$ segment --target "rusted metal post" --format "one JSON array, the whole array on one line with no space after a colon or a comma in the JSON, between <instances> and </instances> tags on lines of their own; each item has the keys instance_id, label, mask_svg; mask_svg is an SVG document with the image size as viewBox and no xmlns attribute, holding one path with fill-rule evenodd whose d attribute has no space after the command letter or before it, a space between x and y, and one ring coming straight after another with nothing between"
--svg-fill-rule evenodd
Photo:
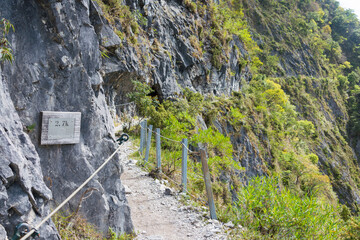
<instances>
[{"instance_id":1,"label":"rusted metal post","mask_svg":"<svg viewBox=\"0 0 360 240\"><path fill-rule=\"evenodd\" d=\"M211 183L210 175L207 161L206 156L205 150L204 149L200 149L201 160L202 166L203 175L205 183L206 190L208 199L208 203L210 211L210 218L213 219L217 219L214 201L213 194L212 190Z\"/></svg>"},{"instance_id":2,"label":"rusted metal post","mask_svg":"<svg viewBox=\"0 0 360 240\"><path fill-rule=\"evenodd\" d=\"M151 140L152 130L153 126L151 125L150 124L148 133L147 137L146 148L145 159L145 163L147 163L149 158L149 153L151 144Z\"/></svg>"},{"instance_id":3,"label":"rusted metal post","mask_svg":"<svg viewBox=\"0 0 360 240\"><path fill-rule=\"evenodd\" d=\"M187 159L188 151L187 153L188 143L188 139L182 139L182 185L183 191L186 191L187 187Z\"/></svg>"},{"instance_id":4,"label":"rusted metal post","mask_svg":"<svg viewBox=\"0 0 360 240\"><path fill-rule=\"evenodd\" d=\"M161 170L161 144L160 140L161 142L160 135L160 128L156 128L156 154L157 164L157 168L160 172Z\"/></svg>"}]
</instances>

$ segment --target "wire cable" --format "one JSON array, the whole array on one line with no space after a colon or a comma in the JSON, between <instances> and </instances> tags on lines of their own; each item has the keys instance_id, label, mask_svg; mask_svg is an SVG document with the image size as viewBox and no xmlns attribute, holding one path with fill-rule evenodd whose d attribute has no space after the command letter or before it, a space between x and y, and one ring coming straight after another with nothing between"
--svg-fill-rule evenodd
<instances>
[{"instance_id":1,"label":"wire cable","mask_svg":"<svg viewBox=\"0 0 360 240\"><path fill-rule=\"evenodd\" d=\"M106 164L110 161L121 148L121 146L119 146L112 154L111 156L107 158L105 162L82 184L67 198L54 210L30 231L24 236L19 240L24 240L28 238L29 237L47 221L57 212L68 202L88 183Z\"/></svg>"}]
</instances>

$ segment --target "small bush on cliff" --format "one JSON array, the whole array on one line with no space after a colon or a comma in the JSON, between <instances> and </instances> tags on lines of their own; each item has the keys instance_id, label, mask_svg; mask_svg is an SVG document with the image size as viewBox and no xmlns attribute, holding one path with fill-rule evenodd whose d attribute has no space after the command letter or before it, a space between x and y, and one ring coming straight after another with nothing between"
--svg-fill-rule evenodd
<instances>
[{"instance_id":1,"label":"small bush on cliff","mask_svg":"<svg viewBox=\"0 0 360 240\"><path fill-rule=\"evenodd\" d=\"M82 239L93 240L130 240L135 238L135 234L128 234L124 233L120 235L118 235L110 228L107 236L100 232L95 226L91 224L84 218L77 214L73 214L59 213L59 212L53 216L52 219L60 235L61 239L66 240Z\"/></svg>"},{"instance_id":2,"label":"small bush on cliff","mask_svg":"<svg viewBox=\"0 0 360 240\"><path fill-rule=\"evenodd\" d=\"M190 12L197 13L197 4L191 0L184 0L184 4L192 11Z\"/></svg>"},{"instance_id":3,"label":"small bush on cliff","mask_svg":"<svg viewBox=\"0 0 360 240\"><path fill-rule=\"evenodd\" d=\"M63 213L58 213L51 217L61 237L61 239L66 240L82 239L95 240L103 239L103 235L96 229L96 227L89 223L83 218L78 215L70 215Z\"/></svg>"},{"instance_id":4,"label":"small bush on cliff","mask_svg":"<svg viewBox=\"0 0 360 240\"><path fill-rule=\"evenodd\" d=\"M116 26L116 21L120 21L122 28L122 32L118 29L114 29L122 40L124 37L124 35L129 38L129 42L136 46L138 36L141 31L141 28L139 24L143 25L147 25L147 19L145 18L137 11L132 12L129 6L122 4L122 2L118 0L106 0L108 1L100 0L95 0L101 8L103 10L104 16L109 22L112 26Z\"/></svg>"},{"instance_id":5,"label":"small bush on cliff","mask_svg":"<svg viewBox=\"0 0 360 240\"><path fill-rule=\"evenodd\" d=\"M107 240L131 240L135 238L135 235L133 234L128 234L124 233L120 235L117 235L110 227L109 232L109 238L108 236Z\"/></svg>"},{"instance_id":6,"label":"small bush on cliff","mask_svg":"<svg viewBox=\"0 0 360 240\"><path fill-rule=\"evenodd\" d=\"M9 61L11 64L13 60L13 56L10 44L6 36L12 28L13 32L14 30L14 26L6 19L2 18L0 22L0 62L7 61Z\"/></svg>"},{"instance_id":7,"label":"small bush on cliff","mask_svg":"<svg viewBox=\"0 0 360 240\"><path fill-rule=\"evenodd\" d=\"M344 230L344 223L337 213L337 209L327 203L321 202L312 196L308 196L301 198L287 189L281 189L278 178L256 178L251 180L247 187L242 187L238 193L238 200L233 207L229 208L233 215L232 220L246 228L243 234L245 239L339 239Z\"/></svg>"}]
</instances>

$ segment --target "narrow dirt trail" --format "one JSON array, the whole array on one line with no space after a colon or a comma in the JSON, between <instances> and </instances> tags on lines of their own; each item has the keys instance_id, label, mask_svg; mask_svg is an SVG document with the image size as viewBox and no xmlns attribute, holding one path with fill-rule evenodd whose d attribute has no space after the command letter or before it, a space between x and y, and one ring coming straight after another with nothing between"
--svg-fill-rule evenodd
<instances>
[{"instance_id":1,"label":"narrow dirt trail","mask_svg":"<svg viewBox=\"0 0 360 240\"><path fill-rule=\"evenodd\" d=\"M136 161L128 157L133 152L131 142L126 142L122 154L122 164L124 172L121 176L122 183L124 184L126 194L131 210L131 215L137 237L138 240L168 240L205 239L214 240L227 239L225 232L226 227L221 223L217 221L209 220L205 223L204 212L199 211L195 211L193 207L181 204L178 200L180 196L172 191L172 195L165 194L165 189L168 187L164 185L164 181L155 180L147 176L148 174L136 166Z\"/></svg>"}]
</instances>

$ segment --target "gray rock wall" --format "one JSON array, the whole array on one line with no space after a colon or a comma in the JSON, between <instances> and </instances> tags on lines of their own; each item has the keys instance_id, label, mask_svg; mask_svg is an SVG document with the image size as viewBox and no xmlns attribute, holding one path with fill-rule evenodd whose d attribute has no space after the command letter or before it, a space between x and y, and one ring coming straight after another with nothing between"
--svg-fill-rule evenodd
<instances>
[{"instance_id":1,"label":"gray rock wall","mask_svg":"<svg viewBox=\"0 0 360 240\"><path fill-rule=\"evenodd\" d=\"M1 114L0 123L0 176L1 180L0 185L0 239L5 239L7 233L10 239L14 232L15 226L22 222L27 222L34 225L41 221L43 217L49 213L49 200L53 198L50 189L44 184L40 163L40 158L28 134L24 132L24 128L11 100L7 85L9 84L3 76L0 68L0 116ZM54 225L50 221L40 229L43 239L59 239Z\"/></svg>"},{"instance_id":2,"label":"gray rock wall","mask_svg":"<svg viewBox=\"0 0 360 240\"><path fill-rule=\"evenodd\" d=\"M4 225L9 235L16 222L23 220L38 222L41 218L40 214L49 210L49 203L54 206L60 203L88 177L116 148L113 138L113 124L106 103L101 84L103 80L99 72L102 63L99 49L98 36L91 20L92 14L98 14L89 0L50 1L40 0L36 1L4 0L0 2L0 16L9 19L16 29L9 37L14 53L14 64L3 64L3 79L4 91L8 87L9 91L0 104L8 104L7 112L1 112L3 117L0 122L4 129L0 129L2 152L9 154L6 164L0 170L3 175L2 192L6 203L16 204L19 198L25 203L22 209L12 208L3 210L0 224ZM100 230L105 231L110 227L117 232L132 231L130 212L120 179L121 169L118 155L82 191L91 188L95 189L90 196L82 201L80 214L96 225ZM78 111L82 113L81 128L81 139L79 144L39 146L40 130L40 111ZM80 201L81 192L64 208L70 211L76 210ZM24 133L24 128L34 124L35 128L28 133ZM19 156L15 155L24 147L26 152ZM15 162L10 168L8 162ZM54 226L50 223L45 228ZM53 229L48 233L55 234ZM30 215L26 212L35 212ZM102 25L96 27L102 29ZM44 239L56 239L50 237Z\"/></svg>"},{"instance_id":3,"label":"gray rock wall","mask_svg":"<svg viewBox=\"0 0 360 240\"><path fill-rule=\"evenodd\" d=\"M241 87L241 80L250 81L251 75L249 67L240 65L243 59L247 59L249 55L245 49L243 44L236 35L230 43L229 60L219 69L212 65L211 44L207 39L204 43L202 56L198 56L198 51L190 40L191 37L198 38L197 22L206 25L206 20L197 14L191 13L187 7L180 1L150 1L142 0L140 1L124 1L131 8L133 12L138 11L147 21L147 25L141 25L142 31L139 35L137 44L131 44L128 37L118 41L102 41L102 45L109 50L109 58L104 58L102 67L108 104L112 107L119 103L127 102L126 94L131 90L131 80L144 80L150 84L160 99L168 99L175 98L183 93L181 89L185 88L205 94L220 95L228 95L233 91L239 91ZM108 39L109 34L102 32L101 39ZM126 27L118 24L117 29L121 31ZM122 108L117 108L117 113L119 116ZM100 23L100 20L93 19Z\"/></svg>"}]
</instances>

